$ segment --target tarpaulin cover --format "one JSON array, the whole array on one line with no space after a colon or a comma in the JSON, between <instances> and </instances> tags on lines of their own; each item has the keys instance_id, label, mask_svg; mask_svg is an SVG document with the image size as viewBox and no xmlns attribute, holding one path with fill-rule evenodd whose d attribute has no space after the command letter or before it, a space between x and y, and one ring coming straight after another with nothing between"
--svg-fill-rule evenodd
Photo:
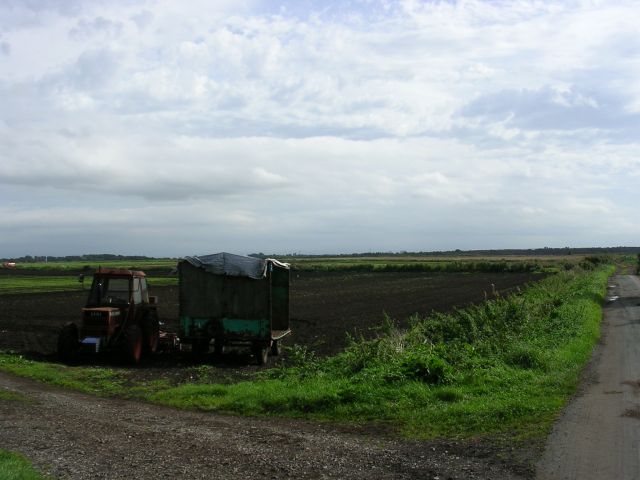
<instances>
[{"instance_id":1,"label":"tarpaulin cover","mask_svg":"<svg viewBox=\"0 0 640 480\"><path fill-rule=\"evenodd\" d=\"M237 255L223 252L202 256L184 257L183 260L188 262L197 267L202 268L206 271L214 274L232 276L248 277L256 279L260 279L265 277L270 263L276 265L281 268L289 268L289 264L282 263L274 259L263 259L252 257Z\"/></svg>"}]
</instances>

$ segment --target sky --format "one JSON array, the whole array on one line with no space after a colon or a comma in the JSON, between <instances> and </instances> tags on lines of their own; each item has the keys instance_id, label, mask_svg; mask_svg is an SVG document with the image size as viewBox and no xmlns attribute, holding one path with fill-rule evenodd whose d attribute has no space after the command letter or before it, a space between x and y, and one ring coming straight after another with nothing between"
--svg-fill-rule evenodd
<instances>
[{"instance_id":1,"label":"sky","mask_svg":"<svg viewBox=\"0 0 640 480\"><path fill-rule=\"evenodd\" d=\"M330 253L638 245L640 232L637 210L640 198L640 36L637 32L638 4L634 1L568 0L462 1L189 0L0 0L0 257L105 253L158 256L196 255L225 251L236 253Z\"/></svg>"}]
</instances>

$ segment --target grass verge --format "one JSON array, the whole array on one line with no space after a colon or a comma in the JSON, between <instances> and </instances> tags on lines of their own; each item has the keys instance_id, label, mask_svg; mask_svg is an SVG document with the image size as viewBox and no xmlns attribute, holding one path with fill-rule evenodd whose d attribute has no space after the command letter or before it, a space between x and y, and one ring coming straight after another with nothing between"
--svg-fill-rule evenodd
<instances>
[{"instance_id":1,"label":"grass verge","mask_svg":"<svg viewBox=\"0 0 640 480\"><path fill-rule=\"evenodd\" d=\"M45 477L35 470L28 460L19 454L0 449L0 477L4 480L43 480Z\"/></svg>"},{"instance_id":2,"label":"grass verge","mask_svg":"<svg viewBox=\"0 0 640 480\"><path fill-rule=\"evenodd\" d=\"M538 437L545 434L560 409L575 390L581 369L587 361L598 337L603 302L608 276L613 273L613 267L565 271L534 284L521 294L497 299L451 313L412 318L410 329L400 330L388 319L374 340L354 339L344 352L334 357L319 359L303 348L292 348L287 365L265 371L261 379L227 385L200 383L187 383L172 387L162 383L129 386L122 373L107 369L70 367L29 361L14 355L0 354L0 369L39 380L92 393L133 397L171 406L239 414L285 416L354 423L378 422L389 426L404 435L418 438L443 437L467 437L487 433L516 432L520 438Z\"/></svg>"},{"instance_id":3,"label":"grass verge","mask_svg":"<svg viewBox=\"0 0 640 480\"><path fill-rule=\"evenodd\" d=\"M30 402L30 399L24 395L20 394L20 393L4 389L0 387L0 401L13 401L26 403Z\"/></svg>"}]
</instances>

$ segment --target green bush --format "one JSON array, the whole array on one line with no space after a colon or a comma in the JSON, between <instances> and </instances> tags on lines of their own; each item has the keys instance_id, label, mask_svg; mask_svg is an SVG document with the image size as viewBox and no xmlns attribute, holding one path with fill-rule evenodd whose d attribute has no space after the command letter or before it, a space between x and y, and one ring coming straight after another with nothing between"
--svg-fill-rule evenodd
<instances>
[{"instance_id":1,"label":"green bush","mask_svg":"<svg viewBox=\"0 0 640 480\"><path fill-rule=\"evenodd\" d=\"M400 363L399 367L401 372L404 377L410 380L419 380L429 384L445 384L450 383L453 378L453 372L452 368L444 359L432 354L423 354L419 351L412 351L407 354Z\"/></svg>"}]
</instances>

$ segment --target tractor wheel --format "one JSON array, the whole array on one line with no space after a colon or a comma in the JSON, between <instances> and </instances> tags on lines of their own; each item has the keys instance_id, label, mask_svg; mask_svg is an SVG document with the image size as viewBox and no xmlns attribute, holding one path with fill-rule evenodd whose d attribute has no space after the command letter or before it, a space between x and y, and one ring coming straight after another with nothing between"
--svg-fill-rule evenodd
<instances>
[{"instance_id":1,"label":"tractor wheel","mask_svg":"<svg viewBox=\"0 0 640 480\"><path fill-rule=\"evenodd\" d=\"M267 362L269 351L269 347L265 346L261 344L255 344L253 348L253 354L255 355L257 364L260 365L265 365Z\"/></svg>"},{"instance_id":2,"label":"tractor wheel","mask_svg":"<svg viewBox=\"0 0 640 480\"><path fill-rule=\"evenodd\" d=\"M148 356L156 353L159 342L159 322L155 315L151 315L144 318L142 322L143 342L143 355Z\"/></svg>"},{"instance_id":3,"label":"tractor wheel","mask_svg":"<svg viewBox=\"0 0 640 480\"><path fill-rule=\"evenodd\" d=\"M59 333L57 344L57 353L59 358L64 361L70 361L74 359L79 348L79 335L77 326L73 323L68 323L62 327Z\"/></svg>"},{"instance_id":4,"label":"tractor wheel","mask_svg":"<svg viewBox=\"0 0 640 480\"><path fill-rule=\"evenodd\" d=\"M279 341L280 340L273 340L271 344L271 348L270 352L272 356L279 356L281 352L281 345Z\"/></svg>"},{"instance_id":5,"label":"tractor wheel","mask_svg":"<svg viewBox=\"0 0 640 480\"><path fill-rule=\"evenodd\" d=\"M196 357L200 357L208 353L210 341L209 337L204 339L193 339L191 346L192 355Z\"/></svg>"},{"instance_id":6,"label":"tractor wheel","mask_svg":"<svg viewBox=\"0 0 640 480\"><path fill-rule=\"evenodd\" d=\"M130 325L125 332L124 353L124 360L128 363L135 365L139 363L142 356L143 344L143 335L139 325Z\"/></svg>"}]
</instances>

